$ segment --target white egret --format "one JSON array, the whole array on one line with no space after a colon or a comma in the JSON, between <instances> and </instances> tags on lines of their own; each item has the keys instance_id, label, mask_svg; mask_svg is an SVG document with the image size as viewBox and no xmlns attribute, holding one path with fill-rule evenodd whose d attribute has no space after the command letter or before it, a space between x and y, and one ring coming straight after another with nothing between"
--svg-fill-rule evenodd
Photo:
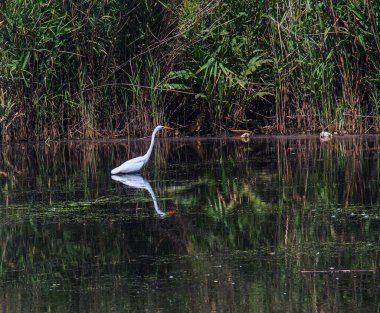
<instances>
[{"instance_id":1,"label":"white egret","mask_svg":"<svg viewBox=\"0 0 380 313\"><path fill-rule=\"evenodd\" d=\"M148 150L145 155L134 158L129 160L125 162L119 166L113 169L112 168L111 175L120 174L134 173L140 171L144 165L148 162L153 149L155 136L158 131L163 129L174 130L173 128L163 126L159 125L154 130L151 137L151 141L150 146Z\"/></svg>"}]
</instances>

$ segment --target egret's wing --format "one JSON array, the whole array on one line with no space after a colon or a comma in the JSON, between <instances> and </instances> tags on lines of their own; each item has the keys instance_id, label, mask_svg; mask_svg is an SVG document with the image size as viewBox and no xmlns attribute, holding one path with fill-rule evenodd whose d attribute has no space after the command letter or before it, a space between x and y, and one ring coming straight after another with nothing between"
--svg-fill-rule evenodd
<instances>
[{"instance_id":1,"label":"egret's wing","mask_svg":"<svg viewBox=\"0 0 380 313\"><path fill-rule=\"evenodd\" d=\"M125 162L118 167L112 170L111 173L112 174L125 173L129 173L138 172L144 165L144 158L142 157L138 157L133 159L132 159Z\"/></svg>"}]
</instances>

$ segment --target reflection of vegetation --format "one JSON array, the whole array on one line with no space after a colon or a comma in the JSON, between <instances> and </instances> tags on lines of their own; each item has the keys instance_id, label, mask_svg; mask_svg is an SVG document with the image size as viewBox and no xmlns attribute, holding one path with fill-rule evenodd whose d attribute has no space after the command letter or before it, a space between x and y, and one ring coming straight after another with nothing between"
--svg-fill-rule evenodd
<instances>
[{"instance_id":1,"label":"reflection of vegetation","mask_svg":"<svg viewBox=\"0 0 380 313\"><path fill-rule=\"evenodd\" d=\"M50 148L44 145L3 147L0 163L1 207L0 238L1 245L0 274L0 293L9 297L0 299L13 313L12 303L20 301L10 296L17 289L23 296L26 291L18 289L18 283L29 287L47 305L56 306L56 311L76 311L68 306L81 306L95 312L108 311L110 292L118 312L127 306L130 311L145 311L152 307L179 308L194 312L224 311L252 311L253 306L267 312L318 310L333 311L336 304L342 311L352 311L352 304L375 311L376 293L370 287L376 277L373 272L355 272L355 270L373 270L377 268L379 251L377 235L380 213L378 186L380 170L378 141L375 137L360 141L351 139L322 144L314 139L260 139L248 145L234 141L200 140L195 144L191 141L159 141L154 158L144 173L154 189L161 208L166 211L174 209L178 214L162 219L156 219L149 194L137 190L124 188L110 179L109 168L132 155L129 151L145 150L140 141L121 146L86 143L51 144ZM354 271L350 273L301 273L302 270L328 270L332 268ZM25 295L24 311L37 311ZM76 292L82 295L79 304L69 298ZM10 288L3 289L5 281Z\"/></svg>"}]
</instances>

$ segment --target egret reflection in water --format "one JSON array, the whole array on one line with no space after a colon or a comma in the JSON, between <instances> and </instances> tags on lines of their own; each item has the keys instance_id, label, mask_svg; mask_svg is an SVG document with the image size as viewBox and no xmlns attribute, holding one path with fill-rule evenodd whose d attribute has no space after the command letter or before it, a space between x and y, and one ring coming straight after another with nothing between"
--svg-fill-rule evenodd
<instances>
[{"instance_id":1,"label":"egret reflection in water","mask_svg":"<svg viewBox=\"0 0 380 313\"><path fill-rule=\"evenodd\" d=\"M111 178L116 181L120 182L125 185L129 187L147 190L151 196L154 206L156 213L162 217L166 215L166 213L161 210L160 209L157 202L155 194L149 182L142 176L138 174L125 174L123 175L112 175Z\"/></svg>"}]
</instances>

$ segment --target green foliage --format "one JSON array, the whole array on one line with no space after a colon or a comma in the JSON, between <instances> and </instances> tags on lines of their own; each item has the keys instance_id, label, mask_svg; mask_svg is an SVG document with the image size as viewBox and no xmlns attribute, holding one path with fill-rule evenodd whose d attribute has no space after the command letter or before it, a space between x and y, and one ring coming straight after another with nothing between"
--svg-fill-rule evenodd
<instances>
[{"instance_id":1,"label":"green foliage","mask_svg":"<svg viewBox=\"0 0 380 313\"><path fill-rule=\"evenodd\" d=\"M138 1L123 5L117 0L102 2L90 0L75 1L19 1L5 1L0 4L0 72L1 89L3 102L0 111L0 128L4 139L9 138L21 139L31 137L44 138L61 136L76 137L89 137L96 136L98 130L107 131L131 121L134 116L129 119L122 116L125 111L122 99L126 99L137 108L135 89L145 87L149 91L153 90L152 79L160 79L159 64L152 62L153 54L138 56L148 48L149 37L155 38L153 27L162 24L164 6L148 2L144 5ZM153 91L150 96L144 95L142 101L145 106L158 91ZM139 76L137 81L130 81L136 72Z\"/></svg>"},{"instance_id":2,"label":"green foliage","mask_svg":"<svg viewBox=\"0 0 380 313\"><path fill-rule=\"evenodd\" d=\"M275 73L277 93L276 100L277 126L280 131L285 131L286 126L296 126L300 128L310 126L314 129L320 127L327 127L337 130L345 129L354 132L360 132L363 125L363 116L370 116L376 117L377 111L372 109L377 107L378 100L368 100L378 93L379 88L376 70L379 61L380 45L377 46L379 25L378 21L379 3L374 4L375 8L369 2L345 1L339 1L334 3L314 2L301 3L295 2L285 6L278 5L275 14L269 15L272 27L271 36L271 43L276 61ZM286 120L287 115L295 117L298 125Z\"/></svg>"},{"instance_id":3,"label":"green foliage","mask_svg":"<svg viewBox=\"0 0 380 313\"><path fill-rule=\"evenodd\" d=\"M116 22L113 10L100 2L84 1L78 3L54 1L50 3L41 0L32 2L18 1L4 1L1 6L1 38L2 46L0 72L5 97L10 102L15 103L14 112L20 111L24 114L16 121L14 126L19 126L18 134L14 133L9 135L20 138L34 135L38 137L61 134L74 127L87 134L86 128L93 127L99 103L96 99L104 96L102 90L96 89L99 77L106 73L100 69L108 62L109 48L112 43L113 32ZM84 127L73 126L77 123L83 123ZM24 129L30 125L32 129Z\"/></svg>"},{"instance_id":4,"label":"green foliage","mask_svg":"<svg viewBox=\"0 0 380 313\"><path fill-rule=\"evenodd\" d=\"M189 3L184 1L184 7L180 20L184 24L190 24L189 20L195 20L194 16L199 15L199 21L192 30L186 34L186 40L191 43L185 45L185 56L188 60L185 69L178 70L173 78L179 78L191 85L195 93L195 99L206 104L213 119L217 120L219 124L223 123L222 118L234 115L238 122L244 117L245 107L258 97L263 97L271 94L271 84L262 85L260 84L266 78L271 61L267 53L258 49L256 42L256 34L251 19L245 11L246 1L237 7L232 7L227 4L211 6L205 6L203 2L192 1L190 6L193 13L189 13ZM202 18L202 11L210 11L206 17ZM238 116L234 113L241 112Z\"/></svg>"},{"instance_id":5,"label":"green foliage","mask_svg":"<svg viewBox=\"0 0 380 313\"><path fill-rule=\"evenodd\" d=\"M380 111L380 3L376 1L348 1L280 2L271 0L249 1L224 0L206 1L202 0L126 1L113 0L100 2L95 0L65 1L39 1L5 0L0 3L0 129L3 140L32 138L83 137L123 134L146 135L155 124L169 121L188 126L200 113L208 115L205 131L218 131L223 126L234 127L261 116L266 116L280 133L304 130L317 131L324 129L357 133L379 129Z\"/></svg>"}]
</instances>

